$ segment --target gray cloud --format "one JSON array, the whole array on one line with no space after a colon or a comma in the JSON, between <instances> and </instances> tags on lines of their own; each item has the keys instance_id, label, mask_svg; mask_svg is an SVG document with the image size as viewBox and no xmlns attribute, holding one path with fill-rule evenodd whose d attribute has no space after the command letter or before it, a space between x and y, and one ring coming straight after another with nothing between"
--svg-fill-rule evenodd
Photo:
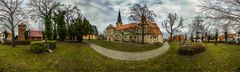
<instances>
[{"instance_id":1,"label":"gray cloud","mask_svg":"<svg viewBox=\"0 0 240 72\"><path fill-rule=\"evenodd\" d=\"M129 7L133 6L132 5L137 3L142 4L147 4L151 10L155 10L154 11L157 15L157 17L155 19L158 25L161 27L161 22L165 19L166 19L168 13L178 13L179 16L181 16L186 19L185 24L186 25L190 23L193 16L195 16L198 11L197 4L200 2L197 0L61 0L62 3L69 4L73 4L79 7L84 16L85 16L90 20L92 24L96 25L98 27L99 31L103 31L107 25L111 24L115 24L117 16L118 11L120 8L122 15L123 23L129 23L128 17L129 15ZM162 30L165 34L167 32L161 28L161 32ZM184 31L187 31L187 29L184 29Z\"/></svg>"}]
</instances>

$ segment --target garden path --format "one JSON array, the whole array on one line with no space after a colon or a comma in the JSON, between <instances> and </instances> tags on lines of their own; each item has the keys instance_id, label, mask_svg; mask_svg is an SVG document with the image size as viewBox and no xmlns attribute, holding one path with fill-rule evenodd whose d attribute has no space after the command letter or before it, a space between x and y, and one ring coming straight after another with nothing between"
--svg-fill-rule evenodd
<instances>
[{"instance_id":1,"label":"garden path","mask_svg":"<svg viewBox=\"0 0 240 72\"><path fill-rule=\"evenodd\" d=\"M125 52L113 50L108 49L97 45L93 43L88 43L91 48L103 55L107 57L114 58L112 59L127 60L135 61L140 60L145 60L147 59L156 57L162 54L168 50L169 49L169 44L167 42L163 44L164 45L159 48L153 50L141 52Z\"/></svg>"}]
</instances>

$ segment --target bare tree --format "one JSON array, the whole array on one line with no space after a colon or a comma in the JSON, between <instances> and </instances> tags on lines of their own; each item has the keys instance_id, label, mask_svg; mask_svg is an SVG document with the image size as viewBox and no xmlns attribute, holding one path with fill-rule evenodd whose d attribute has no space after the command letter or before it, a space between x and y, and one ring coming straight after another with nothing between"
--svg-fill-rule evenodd
<instances>
[{"instance_id":1,"label":"bare tree","mask_svg":"<svg viewBox=\"0 0 240 72\"><path fill-rule=\"evenodd\" d=\"M24 16L22 5L22 0L0 0L0 24L5 26L6 27L11 31L12 35L12 46L15 47L15 32L17 25L25 19Z\"/></svg>"},{"instance_id":2,"label":"bare tree","mask_svg":"<svg viewBox=\"0 0 240 72\"><path fill-rule=\"evenodd\" d=\"M216 28L215 33L215 45L219 42L217 41L218 39L218 28Z\"/></svg>"},{"instance_id":3,"label":"bare tree","mask_svg":"<svg viewBox=\"0 0 240 72\"><path fill-rule=\"evenodd\" d=\"M80 13L80 9L76 6L69 5L65 5L64 11L65 9L66 13L65 16L65 20L67 24L68 27L70 25L72 20L76 18L77 18L77 17Z\"/></svg>"},{"instance_id":4,"label":"bare tree","mask_svg":"<svg viewBox=\"0 0 240 72\"><path fill-rule=\"evenodd\" d=\"M153 16L154 18L156 15L151 9L150 11L146 4L142 5L138 4L136 4L131 7L130 8L131 13L130 11L131 16L130 14L129 19L130 20L134 21L139 22L138 25L138 30L142 31L141 32L142 40L142 44L144 44L144 38L147 33L147 29L146 31L148 24L149 26L149 22L153 22L154 20Z\"/></svg>"},{"instance_id":5,"label":"bare tree","mask_svg":"<svg viewBox=\"0 0 240 72\"><path fill-rule=\"evenodd\" d=\"M178 24L176 23L178 20L177 14L175 13L176 14L169 13L168 16L167 20L164 20L162 24L162 25L165 29L170 35L170 37L169 41L171 42L172 40L173 34L177 32L180 32L180 29L183 28L183 23L184 19L182 17L179 19L179 23Z\"/></svg>"},{"instance_id":6,"label":"bare tree","mask_svg":"<svg viewBox=\"0 0 240 72\"><path fill-rule=\"evenodd\" d=\"M52 19L53 11L55 11L55 8L56 10L59 5L60 7L60 3L54 0L30 0L30 3L28 4L32 11L32 12L36 13L33 15L37 15L37 17L41 17L44 21L45 32L44 32L48 39L52 39L52 21L51 21Z\"/></svg>"},{"instance_id":7,"label":"bare tree","mask_svg":"<svg viewBox=\"0 0 240 72\"><path fill-rule=\"evenodd\" d=\"M204 25L202 25L203 20L202 19L200 16L196 16L198 17L195 17L192 23L192 25L191 25L194 30L193 33L194 31L196 38L195 36L195 41L199 41L197 40L200 39L199 35L202 31L203 29L204 31Z\"/></svg>"},{"instance_id":8,"label":"bare tree","mask_svg":"<svg viewBox=\"0 0 240 72\"><path fill-rule=\"evenodd\" d=\"M224 40L226 44L228 41L228 32L232 29L233 29L234 26L231 24L231 20L228 21L228 22L220 26L220 27L224 34Z\"/></svg>"},{"instance_id":9,"label":"bare tree","mask_svg":"<svg viewBox=\"0 0 240 72\"><path fill-rule=\"evenodd\" d=\"M239 23L236 25L239 25L240 21L239 22L240 18L240 0L203 0L201 4L199 5L200 9L201 7L202 13L206 14L206 18L214 20L215 21L224 20L228 21L229 20L231 20Z\"/></svg>"}]
</instances>

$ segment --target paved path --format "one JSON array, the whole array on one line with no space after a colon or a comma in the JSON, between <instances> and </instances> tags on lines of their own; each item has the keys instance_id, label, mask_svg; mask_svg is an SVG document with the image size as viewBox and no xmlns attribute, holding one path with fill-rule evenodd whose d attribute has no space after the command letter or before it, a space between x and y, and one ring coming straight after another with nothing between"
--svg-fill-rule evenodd
<instances>
[{"instance_id":1,"label":"paved path","mask_svg":"<svg viewBox=\"0 0 240 72\"><path fill-rule=\"evenodd\" d=\"M102 47L99 46L95 44L91 43L89 43L89 46L96 51L103 55L114 59L125 60L129 60L133 61L138 60L144 60L155 57L162 54L168 50L169 48L169 44L167 43L163 43L165 44L161 47L157 49L152 50L143 52L124 52L112 50Z\"/></svg>"}]
</instances>

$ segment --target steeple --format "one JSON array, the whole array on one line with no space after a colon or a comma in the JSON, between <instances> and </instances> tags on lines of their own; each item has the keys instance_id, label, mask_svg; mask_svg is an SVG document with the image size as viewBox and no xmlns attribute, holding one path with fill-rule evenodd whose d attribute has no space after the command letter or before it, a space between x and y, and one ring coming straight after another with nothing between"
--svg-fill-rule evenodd
<instances>
[{"instance_id":1,"label":"steeple","mask_svg":"<svg viewBox=\"0 0 240 72\"><path fill-rule=\"evenodd\" d=\"M120 9L118 15L118 16L116 24L117 26L121 26L122 25L121 14Z\"/></svg>"}]
</instances>

